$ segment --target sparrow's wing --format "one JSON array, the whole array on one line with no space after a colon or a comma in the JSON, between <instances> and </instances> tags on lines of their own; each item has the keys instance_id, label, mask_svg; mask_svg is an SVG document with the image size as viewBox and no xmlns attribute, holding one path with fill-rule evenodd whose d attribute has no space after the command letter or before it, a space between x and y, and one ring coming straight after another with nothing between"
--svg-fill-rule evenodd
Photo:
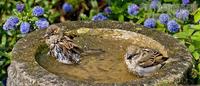
<instances>
[{"instance_id":1,"label":"sparrow's wing","mask_svg":"<svg viewBox=\"0 0 200 86\"><path fill-rule=\"evenodd\" d=\"M152 66L155 64L155 60L153 59L149 59L146 61L141 62L140 60L139 65L140 66L144 68Z\"/></svg>"},{"instance_id":2,"label":"sparrow's wing","mask_svg":"<svg viewBox=\"0 0 200 86\"><path fill-rule=\"evenodd\" d=\"M155 64L162 63L168 60L169 58L170 57L158 56L155 58Z\"/></svg>"},{"instance_id":3,"label":"sparrow's wing","mask_svg":"<svg viewBox=\"0 0 200 86\"><path fill-rule=\"evenodd\" d=\"M58 43L58 44L62 51L60 52L64 53L64 57L68 59L72 62L74 63L78 63L80 60L80 55L82 51L80 47L75 44L74 44L72 40L66 36L62 38L61 39Z\"/></svg>"},{"instance_id":4,"label":"sparrow's wing","mask_svg":"<svg viewBox=\"0 0 200 86\"><path fill-rule=\"evenodd\" d=\"M160 64L161 64L169 58L165 57L159 52L153 49L143 49L143 55L144 53L143 57L140 58L142 58L139 62L139 64L140 66L145 68L146 67L154 66Z\"/></svg>"}]
</instances>

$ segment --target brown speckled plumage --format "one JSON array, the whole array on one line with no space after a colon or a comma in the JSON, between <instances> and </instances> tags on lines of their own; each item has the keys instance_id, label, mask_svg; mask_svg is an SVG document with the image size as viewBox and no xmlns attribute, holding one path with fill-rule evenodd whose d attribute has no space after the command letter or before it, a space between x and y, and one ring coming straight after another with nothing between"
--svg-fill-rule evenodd
<instances>
[{"instance_id":1,"label":"brown speckled plumage","mask_svg":"<svg viewBox=\"0 0 200 86\"><path fill-rule=\"evenodd\" d=\"M80 55L82 51L80 47L73 43L73 40L71 39L67 36L63 36L63 32L62 32L61 28L55 25L52 25L48 27L45 35L46 40L46 44L48 45L50 49L48 53L50 55L54 57L60 62L66 64L78 64L80 61Z\"/></svg>"},{"instance_id":2,"label":"brown speckled plumage","mask_svg":"<svg viewBox=\"0 0 200 86\"><path fill-rule=\"evenodd\" d=\"M135 46L129 46L127 49L127 51L125 55L125 62L128 67L129 71L132 72L137 75L142 76L147 76L161 68L167 61L168 59L168 57L164 57L159 51L152 49L148 48L144 48Z\"/></svg>"}]
</instances>

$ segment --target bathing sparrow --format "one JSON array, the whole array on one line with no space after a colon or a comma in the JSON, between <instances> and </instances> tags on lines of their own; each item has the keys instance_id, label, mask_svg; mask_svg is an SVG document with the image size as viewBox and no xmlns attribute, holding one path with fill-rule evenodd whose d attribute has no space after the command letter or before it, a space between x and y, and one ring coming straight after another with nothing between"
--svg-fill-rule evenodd
<instances>
[{"instance_id":1,"label":"bathing sparrow","mask_svg":"<svg viewBox=\"0 0 200 86\"><path fill-rule=\"evenodd\" d=\"M83 52L81 48L73 42L73 40L67 36L64 36L62 31L61 28L56 25L51 25L47 28L44 38L46 39L45 41L48 46L50 50L49 49L48 55L50 55L56 58L56 60L57 60L62 63L67 64L78 64L80 61L80 56L81 52Z\"/></svg>"},{"instance_id":2,"label":"bathing sparrow","mask_svg":"<svg viewBox=\"0 0 200 86\"><path fill-rule=\"evenodd\" d=\"M169 57L164 57L159 51L152 49L148 48L144 48L136 46L131 45L131 46L128 47L126 53L124 57L125 61L126 64L129 71L137 75L142 76L148 76L152 73L158 70L167 62L168 58Z\"/></svg>"}]
</instances>

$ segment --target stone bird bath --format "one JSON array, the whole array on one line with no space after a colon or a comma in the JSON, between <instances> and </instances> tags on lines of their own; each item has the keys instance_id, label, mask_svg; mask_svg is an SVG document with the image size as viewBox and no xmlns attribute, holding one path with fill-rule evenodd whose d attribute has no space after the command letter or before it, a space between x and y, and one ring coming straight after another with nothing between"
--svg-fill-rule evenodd
<instances>
[{"instance_id":1,"label":"stone bird bath","mask_svg":"<svg viewBox=\"0 0 200 86\"><path fill-rule=\"evenodd\" d=\"M48 49L43 38L46 30L38 30L33 32L29 34L25 37L19 40L13 49L12 54L12 60L11 64L8 69L8 76L7 85L10 86L90 86L110 86L143 85L158 85L181 84L187 84L187 78L190 71L192 67L192 57L183 45L179 43L179 41L168 35L157 31L148 29L140 25L124 22L126 23L122 23L113 21L90 22L72 21L70 22L55 24L64 29L64 34L79 35L73 39L77 44L84 48L100 48L106 51L103 53L98 53L84 56L80 64L81 65L65 65L56 61L53 57L47 56ZM138 77L131 73L129 73L123 60L124 60L123 56L128 45L134 45L151 48L159 50L162 54L171 58L177 58L180 60L178 61L167 64L161 69L150 76L144 77Z\"/></svg>"}]
</instances>

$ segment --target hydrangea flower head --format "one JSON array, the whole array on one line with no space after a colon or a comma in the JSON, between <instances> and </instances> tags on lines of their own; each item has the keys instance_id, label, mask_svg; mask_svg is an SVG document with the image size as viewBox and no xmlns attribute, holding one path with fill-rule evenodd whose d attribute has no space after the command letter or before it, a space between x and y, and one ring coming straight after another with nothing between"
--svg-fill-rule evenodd
<instances>
[{"instance_id":1,"label":"hydrangea flower head","mask_svg":"<svg viewBox=\"0 0 200 86\"><path fill-rule=\"evenodd\" d=\"M188 19L189 15L189 11L188 10L180 9L181 10L177 10L176 12L176 16L179 20L180 19L184 21Z\"/></svg>"},{"instance_id":2,"label":"hydrangea flower head","mask_svg":"<svg viewBox=\"0 0 200 86\"><path fill-rule=\"evenodd\" d=\"M7 22L3 25L3 29L7 31L7 30L11 30L15 28L15 26L14 26L10 23Z\"/></svg>"},{"instance_id":3,"label":"hydrangea flower head","mask_svg":"<svg viewBox=\"0 0 200 86\"><path fill-rule=\"evenodd\" d=\"M167 24L167 22L168 22L170 18L168 14L161 14L159 17L160 22L163 24Z\"/></svg>"},{"instance_id":4,"label":"hydrangea flower head","mask_svg":"<svg viewBox=\"0 0 200 86\"><path fill-rule=\"evenodd\" d=\"M19 19L17 17L13 16L12 16L8 18L4 24L3 27L4 30L9 30L14 29L16 25L19 21Z\"/></svg>"},{"instance_id":5,"label":"hydrangea flower head","mask_svg":"<svg viewBox=\"0 0 200 86\"><path fill-rule=\"evenodd\" d=\"M185 6L186 5L190 3L190 0L182 0L182 2Z\"/></svg>"},{"instance_id":6,"label":"hydrangea flower head","mask_svg":"<svg viewBox=\"0 0 200 86\"><path fill-rule=\"evenodd\" d=\"M139 7L135 4L131 4L133 5L129 5L128 8L128 14L131 15L137 15L139 12Z\"/></svg>"},{"instance_id":7,"label":"hydrangea flower head","mask_svg":"<svg viewBox=\"0 0 200 86\"><path fill-rule=\"evenodd\" d=\"M19 20L17 17L13 16L12 16L8 18L6 22L13 22L11 23L16 24L20 21Z\"/></svg>"},{"instance_id":8,"label":"hydrangea flower head","mask_svg":"<svg viewBox=\"0 0 200 86\"><path fill-rule=\"evenodd\" d=\"M63 9L65 13L70 12L71 12L73 8L72 9L72 5L68 3L64 3L62 7L62 9Z\"/></svg>"},{"instance_id":9,"label":"hydrangea flower head","mask_svg":"<svg viewBox=\"0 0 200 86\"><path fill-rule=\"evenodd\" d=\"M93 16L92 20L95 21L99 21L106 20L108 18L101 13L96 14L98 15Z\"/></svg>"},{"instance_id":10,"label":"hydrangea flower head","mask_svg":"<svg viewBox=\"0 0 200 86\"><path fill-rule=\"evenodd\" d=\"M40 29L45 29L49 26L49 22L44 18L43 18L39 19L39 20L35 22L35 25Z\"/></svg>"},{"instance_id":11,"label":"hydrangea flower head","mask_svg":"<svg viewBox=\"0 0 200 86\"><path fill-rule=\"evenodd\" d=\"M21 3L18 3L16 6L16 8L18 12L22 12L24 9L25 5Z\"/></svg>"},{"instance_id":12,"label":"hydrangea flower head","mask_svg":"<svg viewBox=\"0 0 200 86\"><path fill-rule=\"evenodd\" d=\"M107 7L104 9L104 13L109 14L113 11L109 8L111 7Z\"/></svg>"},{"instance_id":13,"label":"hydrangea flower head","mask_svg":"<svg viewBox=\"0 0 200 86\"><path fill-rule=\"evenodd\" d=\"M167 25L167 29L171 32L177 32L178 31L180 27L178 23L174 20L172 20L168 22Z\"/></svg>"},{"instance_id":14,"label":"hydrangea flower head","mask_svg":"<svg viewBox=\"0 0 200 86\"><path fill-rule=\"evenodd\" d=\"M44 8L40 7L41 6L37 6L33 8L32 13L34 16L40 16L44 14Z\"/></svg>"},{"instance_id":15,"label":"hydrangea flower head","mask_svg":"<svg viewBox=\"0 0 200 86\"><path fill-rule=\"evenodd\" d=\"M30 28L30 24L27 22L22 22L20 26L20 30L22 34L25 34L29 32Z\"/></svg>"},{"instance_id":16,"label":"hydrangea flower head","mask_svg":"<svg viewBox=\"0 0 200 86\"><path fill-rule=\"evenodd\" d=\"M146 27L150 28L154 28L156 25L156 23L155 19L151 18L149 18L145 20L144 25Z\"/></svg>"},{"instance_id":17,"label":"hydrangea flower head","mask_svg":"<svg viewBox=\"0 0 200 86\"><path fill-rule=\"evenodd\" d=\"M156 9L158 8L158 4L157 6L158 0L152 0L150 6L150 8L155 10Z\"/></svg>"}]
</instances>

